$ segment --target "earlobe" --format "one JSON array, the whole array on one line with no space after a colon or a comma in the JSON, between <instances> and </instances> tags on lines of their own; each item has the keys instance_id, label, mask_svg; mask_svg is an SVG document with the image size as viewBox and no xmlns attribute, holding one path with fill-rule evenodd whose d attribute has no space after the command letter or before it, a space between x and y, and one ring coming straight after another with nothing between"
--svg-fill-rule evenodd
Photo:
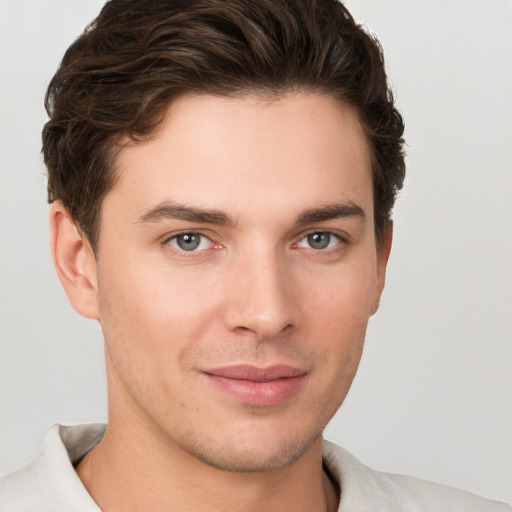
<instances>
[{"instance_id":1,"label":"earlobe","mask_svg":"<svg viewBox=\"0 0 512 512\"><path fill-rule=\"evenodd\" d=\"M93 319L99 319L99 313L97 291L97 272L96 261L90 245L79 233L67 210L60 201L55 201L50 207L49 223L51 252L58 276L72 306L82 316Z\"/></svg>"},{"instance_id":2,"label":"earlobe","mask_svg":"<svg viewBox=\"0 0 512 512\"><path fill-rule=\"evenodd\" d=\"M378 310L380 303L380 299L385 285L386 271L392 244L393 232L393 225L390 220L384 228L384 234L381 246L378 248L377 257L377 284L374 298L372 306L371 315L374 315Z\"/></svg>"}]
</instances>

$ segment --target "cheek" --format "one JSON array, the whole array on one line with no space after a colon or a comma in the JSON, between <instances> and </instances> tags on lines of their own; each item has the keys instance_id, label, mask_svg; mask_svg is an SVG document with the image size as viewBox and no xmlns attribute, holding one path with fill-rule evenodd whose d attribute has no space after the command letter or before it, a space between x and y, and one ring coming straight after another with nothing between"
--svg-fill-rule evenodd
<instances>
[{"instance_id":1,"label":"cheek","mask_svg":"<svg viewBox=\"0 0 512 512\"><path fill-rule=\"evenodd\" d=\"M342 394L346 393L358 366L362 352L368 320L371 312L376 284L375 272L369 264L367 268L360 267L356 273L354 267L345 269L339 268L329 276L324 276L324 288L317 287L315 292L309 294L307 312L310 338L316 340L317 346L327 357L325 363L329 369L326 373L332 381L333 386Z\"/></svg>"},{"instance_id":2,"label":"cheek","mask_svg":"<svg viewBox=\"0 0 512 512\"><path fill-rule=\"evenodd\" d=\"M118 265L114 268L107 268L99 275L100 289L100 321L112 366L129 393L136 402L150 407L147 402L159 401L158 397L171 397L183 384L182 379L192 375L196 360L194 356L205 339L219 339L213 333L218 327L219 318L215 283L191 278L190 272L170 272L168 268L156 265L137 268ZM167 409L166 400L159 407L163 415Z\"/></svg>"},{"instance_id":3,"label":"cheek","mask_svg":"<svg viewBox=\"0 0 512 512\"><path fill-rule=\"evenodd\" d=\"M377 284L376 271L373 265L369 264L357 263L358 264L334 268L330 272L320 276L315 276L304 283L302 296L307 304L307 311L314 312L315 317L324 319L318 326L323 326L327 329L338 329L342 332L348 333L353 329L358 330L365 329L371 312Z\"/></svg>"},{"instance_id":4,"label":"cheek","mask_svg":"<svg viewBox=\"0 0 512 512\"><path fill-rule=\"evenodd\" d=\"M109 307L102 307L102 314L105 318L113 313L126 327L130 327L131 337L136 338L137 333L148 340L151 332L151 340L155 342L161 338L167 340L179 333L180 337L186 338L213 317L219 303L218 284L213 273L203 273L200 279L187 269L174 269L162 264L158 265L147 264L140 267L117 265L113 268L105 268L99 277L102 302Z\"/></svg>"},{"instance_id":5,"label":"cheek","mask_svg":"<svg viewBox=\"0 0 512 512\"><path fill-rule=\"evenodd\" d=\"M100 287L100 319L108 354L107 363L115 370L114 379L119 379L130 396L144 409L152 410L154 404L159 402L158 409L162 415L168 414L167 401L159 397L172 397L180 385L176 380L181 374L194 340L200 339L210 322L203 292L196 287L188 286L177 277L166 276L165 272L150 272L146 269L136 269L124 267L122 272L118 268L106 269L99 277ZM172 403L179 402L179 396Z\"/></svg>"}]
</instances>

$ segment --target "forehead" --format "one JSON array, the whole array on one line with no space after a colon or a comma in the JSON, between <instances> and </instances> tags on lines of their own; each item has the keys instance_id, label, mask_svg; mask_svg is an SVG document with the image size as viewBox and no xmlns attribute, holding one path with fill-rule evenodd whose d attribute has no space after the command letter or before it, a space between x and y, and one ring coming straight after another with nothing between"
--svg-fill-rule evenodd
<instances>
[{"instance_id":1,"label":"forehead","mask_svg":"<svg viewBox=\"0 0 512 512\"><path fill-rule=\"evenodd\" d=\"M372 208L371 161L364 132L355 110L326 94L298 93L288 94L272 100L256 95L229 98L206 95L185 95L172 102L157 133L149 141L127 144L116 160L117 184L104 201L108 203L111 196L123 196L124 204L136 215L160 202L171 200L211 208L228 210L235 214L251 209L267 209L274 204L277 210L288 209L294 215L300 212L303 203L348 200L363 204L367 210Z\"/></svg>"}]
</instances>

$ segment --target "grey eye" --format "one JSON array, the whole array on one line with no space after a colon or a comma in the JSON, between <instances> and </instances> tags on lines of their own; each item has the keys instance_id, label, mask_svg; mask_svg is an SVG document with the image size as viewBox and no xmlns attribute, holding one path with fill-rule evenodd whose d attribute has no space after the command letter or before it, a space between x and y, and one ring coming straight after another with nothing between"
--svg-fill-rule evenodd
<instances>
[{"instance_id":1,"label":"grey eye","mask_svg":"<svg viewBox=\"0 0 512 512\"><path fill-rule=\"evenodd\" d=\"M181 250L188 251L194 251L200 246L202 237L201 235L194 233L183 233L175 237L176 244Z\"/></svg>"},{"instance_id":2,"label":"grey eye","mask_svg":"<svg viewBox=\"0 0 512 512\"><path fill-rule=\"evenodd\" d=\"M312 233L307 236L308 243L312 248L317 249L324 249L328 247L331 241L331 234L328 232L315 232L317 233Z\"/></svg>"},{"instance_id":3,"label":"grey eye","mask_svg":"<svg viewBox=\"0 0 512 512\"><path fill-rule=\"evenodd\" d=\"M200 252L212 248L214 245L210 239L206 235L196 232L183 232L174 235L168 239L166 243L179 253L185 253Z\"/></svg>"}]
</instances>

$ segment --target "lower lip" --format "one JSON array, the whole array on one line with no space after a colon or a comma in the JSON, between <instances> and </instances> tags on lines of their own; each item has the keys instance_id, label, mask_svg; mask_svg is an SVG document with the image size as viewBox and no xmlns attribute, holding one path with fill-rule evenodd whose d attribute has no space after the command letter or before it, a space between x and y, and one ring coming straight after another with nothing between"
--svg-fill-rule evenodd
<instances>
[{"instance_id":1,"label":"lower lip","mask_svg":"<svg viewBox=\"0 0 512 512\"><path fill-rule=\"evenodd\" d=\"M217 388L242 403L254 406L270 406L277 405L291 398L299 392L306 378L306 373L295 377L284 378L263 382L234 379L224 377L210 374L204 374Z\"/></svg>"}]
</instances>

